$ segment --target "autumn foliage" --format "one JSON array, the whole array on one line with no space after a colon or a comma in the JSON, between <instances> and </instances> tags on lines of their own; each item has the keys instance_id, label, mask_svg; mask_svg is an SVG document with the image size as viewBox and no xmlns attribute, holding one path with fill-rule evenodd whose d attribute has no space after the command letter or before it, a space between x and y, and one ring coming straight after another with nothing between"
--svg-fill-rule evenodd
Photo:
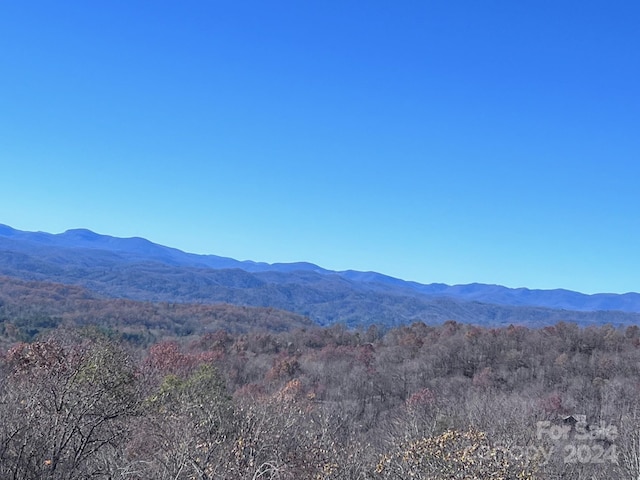
<instances>
[{"instance_id":1,"label":"autumn foliage","mask_svg":"<svg viewBox=\"0 0 640 480\"><path fill-rule=\"evenodd\" d=\"M186 337L178 335L145 345L114 332L93 327L54 328L30 342L10 342L0 356L0 478L17 480L56 479L206 480L307 479L464 479L635 478L638 474L640 415L640 328L580 327L564 323L541 329L519 328L485 329L449 321L437 327L420 323L386 331L375 328L357 331L340 327L295 329L278 332L257 330L235 333L220 330ZM573 414L585 415L591 425L615 426L616 437L577 439L577 430L566 427L565 419ZM543 423L566 435L539 434L538 421Z\"/></svg>"}]
</instances>

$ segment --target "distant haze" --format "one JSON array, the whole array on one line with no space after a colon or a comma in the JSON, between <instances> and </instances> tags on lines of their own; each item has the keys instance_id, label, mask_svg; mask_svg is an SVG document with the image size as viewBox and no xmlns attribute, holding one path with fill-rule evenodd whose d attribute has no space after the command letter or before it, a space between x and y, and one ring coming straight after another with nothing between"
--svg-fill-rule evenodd
<instances>
[{"instance_id":1,"label":"distant haze","mask_svg":"<svg viewBox=\"0 0 640 480\"><path fill-rule=\"evenodd\" d=\"M441 283L425 284L405 281L376 272L332 271L308 262L270 264L265 262L243 261L212 255L196 255L153 243L143 238L122 238L98 234L86 229L73 229L60 234L21 231L5 225L0 225L0 275L25 280L82 286L100 296L146 301L209 304L223 303L243 306L270 307L302 315L321 325L340 323L353 327L375 324L393 326L422 322L434 324L450 320L488 326L515 324L538 327L561 321L575 322L582 325L628 325L640 322L640 293L587 295L566 290L511 289L497 285L475 284L449 286Z\"/></svg>"}]
</instances>

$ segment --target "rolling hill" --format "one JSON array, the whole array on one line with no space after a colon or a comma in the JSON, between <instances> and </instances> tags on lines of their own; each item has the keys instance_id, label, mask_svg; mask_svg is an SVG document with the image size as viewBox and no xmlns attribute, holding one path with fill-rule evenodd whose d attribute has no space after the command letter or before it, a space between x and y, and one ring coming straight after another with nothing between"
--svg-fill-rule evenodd
<instances>
[{"instance_id":1,"label":"rolling hill","mask_svg":"<svg viewBox=\"0 0 640 480\"><path fill-rule=\"evenodd\" d=\"M83 327L96 325L115 332L136 343L149 343L168 337L198 336L223 330L233 333L243 333L253 329L275 332L315 326L310 319L293 313L271 308L237 306L226 304L195 304L139 301L103 297L82 287L46 282L26 281L0 275L0 339L30 340L43 331L59 327Z\"/></svg>"},{"instance_id":2,"label":"rolling hill","mask_svg":"<svg viewBox=\"0 0 640 480\"><path fill-rule=\"evenodd\" d=\"M137 301L211 304L220 303L281 309L307 316L322 326L338 322L353 326L375 323L393 326L419 321L435 323L452 319L463 322L497 326L512 323L534 326L550 324L560 320L573 321L582 325L606 323L627 324L640 322L640 295L636 293L587 295L565 290L546 290L512 289L500 286L476 284L450 286L442 284L425 285L398 279L374 272L331 271L310 263L274 264L239 260L211 255L196 255L153 243L143 238L118 238L81 229L69 230L61 234L22 231L0 224L0 275L19 279L81 286L103 297L128 299Z\"/></svg>"}]
</instances>

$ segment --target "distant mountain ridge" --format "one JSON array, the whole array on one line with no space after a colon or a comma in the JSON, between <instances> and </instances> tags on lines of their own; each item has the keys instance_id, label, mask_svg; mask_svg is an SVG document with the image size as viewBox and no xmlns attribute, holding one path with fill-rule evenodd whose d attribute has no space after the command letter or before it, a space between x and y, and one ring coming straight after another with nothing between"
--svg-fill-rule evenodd
<instances>
[{"instance_id":1,"label":"distant mountain ridge","mask_svg":"<svg viewBox=\"0 0 640 480\"><path fill-rule=\"evenodd\" d=\"M118 253L126 261L157 261L171 265L218 269L229 268L240 268L250 271L261 268L259 263L249 261L243 262L229 258L212 255L200 255L187 253L177 249L160 245L140 237L122 238L99 234L86 229L71 229L59 234L54 234L43 232L29 232L17 230L5 225L0 225L0 240L5 239L15 240L14 244L1 243L2 248L9 247L15 247L20 251L24 251L27 244L51 247L76 248L102 250Z\"/></svg>"},{"instance_id":2,"label":"distant mountain ridge","mask_svg":"<svg viewBox=\"0 0 640 480\"><path fill-rule=\"evenodd\" d=\"M402 280L374 272L332 271L307 262L271 264L210 255L199 255L160 245L139 237L121 238L98 234L86 229L72 229L60 234L21 231L0 224L0 274L24 279L82 285L103 295L138 300L212 303L223 302L255 306L269 306L307 315L320 324L343 322L351 325L371 323L400 324L418 320L434 322L450 319L487 324L519 323L542 324L564 319L584 324L611 322L631 323L640 321L640 293L587 295L566 290L532 290L524 288L513 289L496 285L471 284L467 285L423 284Z\"/></svg>"}]
</instances>

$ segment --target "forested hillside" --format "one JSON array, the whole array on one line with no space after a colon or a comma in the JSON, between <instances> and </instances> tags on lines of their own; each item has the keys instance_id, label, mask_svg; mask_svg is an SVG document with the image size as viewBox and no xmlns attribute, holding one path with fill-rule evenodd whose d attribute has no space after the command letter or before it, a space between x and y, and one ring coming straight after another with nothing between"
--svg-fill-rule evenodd
<instances>
[{"instance_id":1,"label":"forested hillside","mask_svg":"<svg viewBox=\"0 0 640 480\"><path fill-rule=\"evenodd\" d=\"M522 305L488 304L425 293L429 288L370 273L325 271L309 264L281 265L276 269L250 262L242 269L213 269L197 263L203 259L137 239L116 239L78 230L63 239L42 233L37 251L17 244L11 230L0 257L0 311L0 478L16 480L81 480L86 478L132 480L268 480L531 479L619 479L640 477L640 313L618 311L570 311ZM483 298L486 287L467 286L458 290ZM513 302L512 292L496 286L494 293ZM73 248L55 243L73 239ZM596 302L610 301L608 296L590 299ZM568 294L556 291L558 302ZM631 306L636 296L625 297Z\"/></svg>"},{"instance_id":2,"label":"forested hillside","mask_svg":"<svg viewBox=\"0 0 640 480\"><path fill-rule=\"evenodd\" d=\"M210 333L143 346L90 329L55 329L31 343L13 343L0 357L0 478L7 479L281 479L518 479L637 479L640 454L640 329L634 326L619 330L610 326L583 328L566 322L540 329L513 327L490 329L448 322L437 327L419 323L382 332L375 327L353 331L341 327L296 329L284 332Z\"/></svg>"},{"instance_id":3,"label":"forested hillside","mask_svg":"<svg viewBox=\"0 0 640 480\"><path fill-rule=\"evenodd\" d=\"M423 285L394 278L374 272L331 271L309 263L273 264L237 260L209 255L197 255L156 244L141 238L117 238L80 229L57 234L21 231L0 225L0 274L24 280L53 282L83 287L100 296L150 302L212 304L223 303L246 306L277 308L308 317L320 325L345 324L352 327L376 324L394 327L420 321L431 324L452 320L489 326L506 326L513 323L531 326L551 325L559 321L575 322L583 326L610 323L620 325L640 323L640 295L636 293L587 295L563 290L547 290L511 289L494 285L479 284L450 286L439 284Z\"/></svg>"},{"instance_id":4,"label":"forested hillside","mask_svg":"<svg viewBox=\"0 0 640 480\"><path fill-rule=\"evenodd\" d=\"M23 281L8 277L0 277L0 344L15 341L28 341L47 331L60 327L94 326L125 338L132 343L148 344L169 337L199 335L221 329L231 332L244 332L251 329L258 330L280 331L294 328L309 327L314 324L309 319L296 314L272 308L244 307L225 304L193 304L160 302L154 303L102 297L81 287L43 282Z\"/></svg>"}]
</instances>

